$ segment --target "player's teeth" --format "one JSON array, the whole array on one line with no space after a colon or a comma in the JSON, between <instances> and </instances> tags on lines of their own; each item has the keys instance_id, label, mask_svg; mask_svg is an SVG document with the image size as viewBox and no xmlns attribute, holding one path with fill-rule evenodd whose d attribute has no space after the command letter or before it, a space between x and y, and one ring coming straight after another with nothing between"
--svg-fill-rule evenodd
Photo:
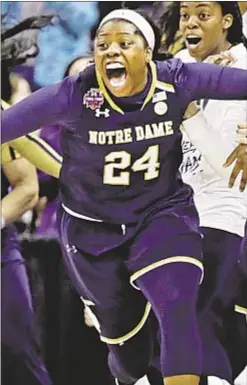
<instances>
[{"instance_id":1,"label":"player's teeth","mask_svg":"<svg viewBox=\"0 0 247 385\"><path fill-rule=\"evenodd\" d=\"M124 66L122 64L118 63L109 63L108 65L107 63L106 69L117 69L124 68Z\"/></svg>"}]
</instances>

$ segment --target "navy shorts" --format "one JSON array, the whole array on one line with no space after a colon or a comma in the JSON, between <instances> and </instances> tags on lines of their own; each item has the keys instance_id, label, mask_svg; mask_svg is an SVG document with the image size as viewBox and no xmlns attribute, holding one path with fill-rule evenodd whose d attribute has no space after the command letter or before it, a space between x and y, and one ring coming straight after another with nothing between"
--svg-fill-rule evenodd
<instances>
[{"instance_id":1,"label":"navy shorts","mask_svg":"<svg viewBox=\"0 0 247 385\"><path fill-rule=\"evenodd\" d=\"M190 263L202 270L202 242L201 235L198 229L198 216L194 207L178 205L175 210L166 210L160 211L135 226L123 226L82 220L71 216L61 208L58 214L58 223L65 264L69 275L77 291L85 305L89 307L102 341L111 344L121 344L137 334L146 321L151 310L151 306L140 291L135 289L135 280L149 271L169 263Z\"/></svg>"}]
</instances>

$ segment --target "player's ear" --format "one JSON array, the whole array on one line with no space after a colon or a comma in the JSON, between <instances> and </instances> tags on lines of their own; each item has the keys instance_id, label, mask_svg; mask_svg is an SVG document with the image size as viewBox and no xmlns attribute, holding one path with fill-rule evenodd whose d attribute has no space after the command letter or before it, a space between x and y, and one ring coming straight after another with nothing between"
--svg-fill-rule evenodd
<instances>
[{"instance_id":1,"label":"player's ear","mask_svg":"<svg viewBox=\"0 0 247 385\"><path fill-rule=\"evenodd\" d=\"M227 30L232 26L233 22L233 15L231 14L227 14L223 16L222 22L222 26L224 30Z\"/></svg>"},{"instance_id":2,"label":"player's ear","mask_svg":"<svg viewBox=\"0 0 247 385\"><path fill-rule=\"evenodd\" d=\"M146 62L149 63L152 59L152 55L153 53L151 48L149 47L147 47L146 50Z\"/></svg>"}]
</instances>

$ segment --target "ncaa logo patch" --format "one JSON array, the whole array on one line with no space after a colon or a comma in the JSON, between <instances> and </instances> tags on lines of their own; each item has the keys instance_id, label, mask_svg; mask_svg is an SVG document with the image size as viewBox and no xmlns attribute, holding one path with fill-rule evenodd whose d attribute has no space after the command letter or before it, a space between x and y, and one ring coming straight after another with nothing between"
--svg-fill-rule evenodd
<instances>
[{"instance_id":1,"label":"ncaa logo patch","mask_svg":"<svg viewBox=\"0 0 247 385\"><path fill-rule=\"evenodd\" d=\"M161 101L157 103L154 106L154 112L158 115L160 116L165 115L168 109L168 107L166 103Z\"/></svg>"},{"instance_id":2,"label":"ncaa logo patch","mask_svg":"<svg viewBox=\"0 0 247 385\"><path fill-rule=\"evenodd\" d=\"M101 92L98 89L92 88L84 95L83 100L83 104L86 105L86 108L89 108L94 111L94 110L98 109L103 105L104 101L104 97Z\"/></svg>"}]
</instances>

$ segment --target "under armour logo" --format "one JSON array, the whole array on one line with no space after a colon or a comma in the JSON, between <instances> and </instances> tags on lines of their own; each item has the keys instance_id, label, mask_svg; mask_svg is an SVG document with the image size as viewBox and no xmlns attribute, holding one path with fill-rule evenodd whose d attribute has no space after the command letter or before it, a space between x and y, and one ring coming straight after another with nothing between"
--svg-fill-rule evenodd
<instances>
[{"instance_id":1,"label":"under armour logo","mask_svg":"<svg viewBox=\"0 0 247 385\"><path fill-rule=\"evenodd\" d=\"M68 243L66 246L66 250L68 253L72 252L73 253L77 253L77 250L75 246L74 245L70 246Z\"/></svg>"},{"instance_id":2,"label":"under armour logo","mask_svg":"<svg viewBox=\"0 0 247 385\"><path fill-rule=\"evenodd\" d=\"M99 110L101 109L96 109L95 114L95 115L98 119L100 116L105 116L103 117L108 118L110 115L110 111L109 109L105 109L104 111Z\"/></svg>"}]
</instances>

